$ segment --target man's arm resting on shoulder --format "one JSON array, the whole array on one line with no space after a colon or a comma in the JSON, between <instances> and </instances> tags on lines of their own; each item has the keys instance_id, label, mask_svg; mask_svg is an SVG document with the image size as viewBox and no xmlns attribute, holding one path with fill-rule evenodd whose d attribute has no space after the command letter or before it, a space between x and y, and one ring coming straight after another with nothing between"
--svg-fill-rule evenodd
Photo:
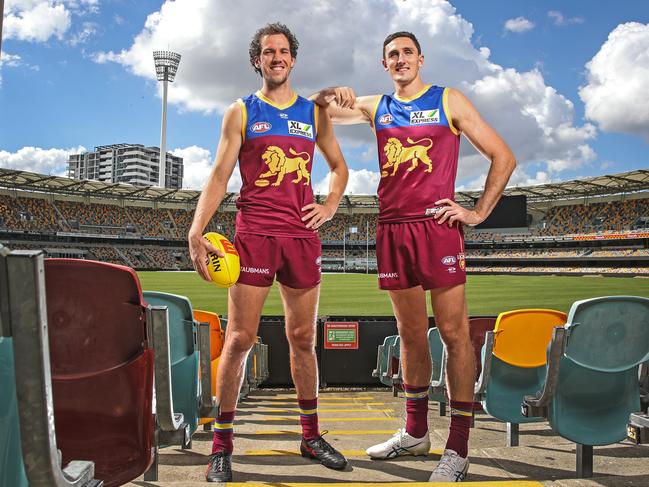
<instances>
[{"instance_id":1,"label":"man's arm resting on shoulder","mask_svg":"<svg viewBox=\"0 0 649 487\"><path fill-rule=\"evenodd\" d=\"M323 205L312 203L301 209L309 212L302 217L302 221L308 221L307 228L317 229L324 223L333 217L337 209L344 192L348 179L348 169L342 153L335 137L331 119L325 108L318 109L318 128L316 136L316 142L330 168L331 174L329 186L329 192L325 202Z\"/></svg>"},{"instance_id":2,"label":"man's arm resting on shoulder","mask_svg":"<svg viewBox=\"0 0 649 487\"><path fill-rule=\"evenodd\" d=\"M235 166L242 143L242 116L241 109L238 103L234 103L224 112L221 134L214 165L200 196L189 232L188 237L190 256L195 269L204 280L211 281L207 270L206 261L207 253L215 253L223 258L222 252L215 248L206 240L202 238L203 231L223 199L227 189L227 185Z\"/></svg>"},{"instance_id":3,"label":"man's arm resting on shoulder","mask_svg":"<svg viewBox=\"0 0 649 487\"><path fill-rule=\"evenodd\" d=\"M352 89L348 87L331 87L323 89L309 97L312 100L322 108L326 108L332 120L335 124L351 124L372 123L372 117L379 95L362 96L357 97Z\"/></svg>"},{"instance_id":4,"label":"man's arm resting on shoulder","mask_svg":"<svg viewBox=\"0 0 649 487\"><path fill-rule=\"evenodd\" d=\"M456 89L449 88L448 99L449 110L454 126L462 132L478 151L482 154L491 162L485 185L484 191L473 210L468 210L448 199L437 201L436 205L440 204L447 205L434 216L439 223L444 223L447 219L450 226L456 221L473 226L485 220L493 210L501 196L512 173L516 166L516 159L510 148L498 134L481 116L465 95Z\"/></svg>"}]
</instances>

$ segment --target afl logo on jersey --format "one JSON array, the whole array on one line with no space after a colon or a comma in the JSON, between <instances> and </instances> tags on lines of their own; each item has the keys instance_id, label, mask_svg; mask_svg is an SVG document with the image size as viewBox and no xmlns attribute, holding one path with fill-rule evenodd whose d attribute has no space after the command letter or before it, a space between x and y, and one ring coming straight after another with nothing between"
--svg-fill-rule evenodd
<instances>
[{"instance_id":1,"label":"afl logo on jersey","mask_svg":"<svg viewBox=\"0 0 649 487\"><path fill-rule=\"evenodd\" d=\"M272 127L272 125L268 122L255 122L250 128L251 132L256 133L263 133L269 131Z\"/></svg>"},{"instance_id":2,"label":"afl logo on jersey","mask_svg":"<svg viewBox=\"0 0 649 487\"><path fill-rule=\"evenodd\" d=\"M392 123L393 119L392 115L388 114L383 114L379 119L379 124L386 125Z\"/></svg>"}]
</instances>

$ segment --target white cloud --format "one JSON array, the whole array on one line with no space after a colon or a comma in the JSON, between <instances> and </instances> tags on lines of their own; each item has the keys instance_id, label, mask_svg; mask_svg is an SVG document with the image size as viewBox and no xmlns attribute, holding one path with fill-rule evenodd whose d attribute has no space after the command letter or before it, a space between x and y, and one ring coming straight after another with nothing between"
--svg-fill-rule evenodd
<instances>
[{"instance_id":1,"label":"white cloud","mask_svg":"<svg viewBox=\"0 0 649 487\"><path fill-rule=\"evenodd\" d=\"M75 46L79 44L83 44L87 42L91 37L97 33L98 28L98 24L93 22L84 22L82 30L78 31L71 37L69 41L70 45Z\"/></svg>"},{"instance_id":2,"label":"white cloud","mask_svg":"<svg viewBox=\"0 0 649 487\"><path fill-rule=\"evenodd\" d=\"M364 0L334 0L314 4L306 10L293 0L277 4L242 0L222 9L215 9L213 0L176 0L164 2L160 10L149 15L142 30L125 50L94 53L95 62L117 62L133 73L149 80L155 80L151 51L167 47L183 55L177 77L169 92L169 101L183 109L207 113L221 112L236 98L259 89L260 80L249 65L247 48L250 38L256 29L268 21L280 19L294 30L301 44L292 82L299 93L308 94L324 86L339 85L352 86L358 94L389 92L394 88L380 64L382 42L387 33L405 29L414 32L419 38L426 58L422 74L424 80L461 89L510 145L521 164L544 164L543 170L549 173L586 164L593 158L593 151L587 143L597 135L592 124L575 125L573 103L548 85L538 69L522 72L493 63L489 48L473 46L473 27L447 0L375 0L371 11ZM375 145L369 127L335 127L344 147L356 146L362 154ZM475 151L464 143L461 165L468 177L474 178L485 168ZM318 19L318 25L326 25L327 29L313 29L313 19Z\"/></svg>"},{"instance_id":3,"label":"white cloud","mask_svg":"<svg viewBox=\"0 0 649 487\"><path fill-rule=\"evenodd\" d=\"M21 56L19 55L14 55L7 53L4 51L0 51L0 67L4 66L11 67L17 67L22 65Z\"/></svg>"},{"instance_id":4,"label":"white cloud","mask_svg":"<svg viewBox=\"0 0 649 487\"><path fill-rule=\"evenodd\" d=\"M72 24L72 15L83 16L90 14L95 14L99 12L99 0L6 0L5 5L5 14L3 32L5 39L15 39L30 42L45 42L53 37L62 40ZM79 43L78 35L82 35L87 29L84 23L84 28L81 32L74 35L71 41L73 46Z\"/></svg>"},{"instance_id":5,"label":"white cloud","mask_svg":"<svg viewBox=\"0 0 649 487\"><path fill-rule=\"evenodd\" d=\"M517 33L522 33L533 29L535 25L534 23L525 17L520 16L516 18L509 19L505 22L504 29L507 31Z\"/></svg>"},{"instance_id":6,"label":"white cloud","mask_svg":"<svg viewBox=\"0 0 649 487\"><path fill-rule=\"evenodd\" d=\"M574 17L566 17L559 11L552 10L548 12L548 16L552 21L554 25L559 26L564 26L576 24L581 24L585 22L584 18L578 16Z\"/></svg>"},{"instance_id":7,"label":"white cloud","mask_svg":"<svg viewBox=\"0 0 649 487\"><path fill-rule=\"evenodd\" d=\"M349 169L349 178L345 193L352 195L375 194L377 190L380 180L380 173L364 169L357 170ZM314 193L318 194L327 195L329 191L330 172L327 175L313 186Z\"/></svg>"},{"instance_id":8,"label":"white cloud","mask_svg":"<svg viewBox=\"0 0 649 487\"><path fill-rule=\"evenodd\" d=\"M5 38L33 42L44 42L53 37L61 39L71 24L71 14L64 4L49 1L27 0L9 0L5 6L5 16L3 28Z\"/></svg>"},{"instance_id":9,"label":"white cloud","mask_svg":"<svg viewBox=\"0 0 649 487\"><path fill-rule=\"evenodd\" d=\"M170 151L173 155L183 157L184 167L183 189L187 189L202 190L212 169L213 163L213 159L210 151L204 148L193 145L188 147L175 149ZM227 190L233 192L239 192L241 187L242 181L238 165L236 166L228 183Z\"/></svg>"},{"instance_id":10,"label":"white cloud","mask_svg":"<svg viewBox=\"0 0 649 487\"><path fill-rule=\"evenodd\" d=\"M86 148L82 146L66 149L55 148L45 149L38 147L24 147L15 152L11 152L0 150L0 167L19 170L59 176L67 176L69 155L86 152Z\"/></svg>"},{"instance_id":11,"label":"white cloud","mask_svg":"<svg viewBox=\"0 0 649 487\"><path fill-rule=\"evenodd\" d=\"M649 65L649 24L631 22L618 25L609 35L597 54L586 64L587 76L587 84L580 88L579 94L585 105L585 114L587 118L597 123L602 130L638 134L649 140Z\"/></svg>"}]
</instances>

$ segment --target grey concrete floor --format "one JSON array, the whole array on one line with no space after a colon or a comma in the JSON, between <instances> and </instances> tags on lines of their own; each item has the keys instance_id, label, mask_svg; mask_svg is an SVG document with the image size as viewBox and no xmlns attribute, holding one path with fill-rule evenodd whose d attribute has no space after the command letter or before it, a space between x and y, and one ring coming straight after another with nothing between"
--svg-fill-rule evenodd
<instances>
[{"instance_id":1,"label":"grey concrete floor","mask_svg":"<svg viewBox=\"0 0 649 487\"><path fill-rule=\"evenodd\" d=\"M437 403L430 403L429 420L431 451L427 457L402 457L389 461L373 461L363 453L367 447L385 440L404 424L404 398L394 398L389 390L339 391L322 391L319 397L320 431L329 430L325 438L346 455L351 465L344 471L331 470L299 455L300 428L294 391L255 390L239 404L235 421L235 449L233 457L235 483L262 483L284 486L295 483L325 483L332 487L339 482L348 486L354 483L381 483L381 487L388 487L393 483L412 486L426 482L445 444L449 422L449 417L440 417ZM586 480L575 478L575 445L553 433L545 422L520 426L520 447L507 447L506 425L484 414L478 414L470 438L470 470L465 485L527 487L544 485L556 487L615 486L649 486L649 446L633 446L625 442L594 448L594 478ZM186 487L205 485L204 474L211 448L212 433L202 431L199 426L190 451L172 447L160 450L159 481L146 483L142 478L127 485L143 487L165 486Z\"/></svg>"}]
</instances>

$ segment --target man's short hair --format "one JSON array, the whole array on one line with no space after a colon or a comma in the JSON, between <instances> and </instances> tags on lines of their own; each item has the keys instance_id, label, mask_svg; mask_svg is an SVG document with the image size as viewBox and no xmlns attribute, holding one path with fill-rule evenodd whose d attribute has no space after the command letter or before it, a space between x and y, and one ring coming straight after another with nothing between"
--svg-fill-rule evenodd
<instances>
[{"instance_id":1,"label":"man's short hair","mask_svg":"<svg viewBox=\"0 0 649 487\"><path fill-rule=\"evenodd\" d=\"M270 35L281 34L285 36L289 43L291 57L296 58L299 45L297 38L295 36L286 25L278 22L274 23L270 23L259 29L255 33L250 43L249 50L250 62L256 72L261 75L261 70L255 65L255 61L261 56L261 41L264 36Z\"/></svg>"},{"instance_id":2,"label":"man's short hair","mask_svg":"<svg viewBox=\"0 0 649 487\"><path fill-rule=\"evenodd\" d=\"M417 50L417 55L421 55L421 49L419 41L413 33L406 31L398 31L387 36L383 44L383 50L382 57L385 58L385 48L390 42L396 38L403 37L407 37L413 41Z\"/></svg>"}]
</instances>

